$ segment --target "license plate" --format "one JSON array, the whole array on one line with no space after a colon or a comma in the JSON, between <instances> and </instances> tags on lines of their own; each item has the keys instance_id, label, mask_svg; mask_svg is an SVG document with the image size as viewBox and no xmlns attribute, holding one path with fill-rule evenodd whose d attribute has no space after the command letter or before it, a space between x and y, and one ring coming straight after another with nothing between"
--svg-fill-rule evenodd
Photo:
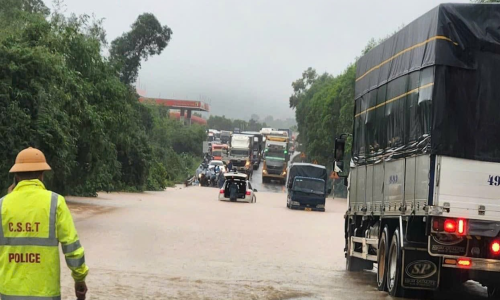
<instances>
[{"instance_id":1,"label":"license plate","mask_svg":"<svg viewBox=\"0 0 500 300\"><path fill-rule=\"evenodd\" d=\"M305 211L311 211L313 209L309 208L305 208Z\"/></svg>"}]
</instances>

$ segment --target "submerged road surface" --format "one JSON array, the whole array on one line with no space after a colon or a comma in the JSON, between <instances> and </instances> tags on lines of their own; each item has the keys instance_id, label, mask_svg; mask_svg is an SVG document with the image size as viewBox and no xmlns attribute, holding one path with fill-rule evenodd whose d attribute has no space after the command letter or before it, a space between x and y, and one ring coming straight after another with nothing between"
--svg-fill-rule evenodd
<instances>
[{"instance_id":1,"label":"submerged road surface","mask_svg":"<svg viewBox=\"0 0 500 300\"><path fill-rule=\"evenodd\" d=\"M344 270L343 214L346 206L345 199L328 199L325 213L288 210L285 206L285 194L258 192L256 204L218 202L217 197L218 189L210 188L191 187L169 189L164 192L101 194L99 198L69 198L70 205L82 243L86 251L86 260L91 270L87 281L89 288L89 299L267 299L271 300L286 299L391 299L386 293L376 291L374 272L348 273ZM486 297L484 289L471 282L467 287L452 294L438 295L436 299L482 299ZM68 268L62 268L63 299L73 299L73 285Z\"/></svg>"}]
</instances>

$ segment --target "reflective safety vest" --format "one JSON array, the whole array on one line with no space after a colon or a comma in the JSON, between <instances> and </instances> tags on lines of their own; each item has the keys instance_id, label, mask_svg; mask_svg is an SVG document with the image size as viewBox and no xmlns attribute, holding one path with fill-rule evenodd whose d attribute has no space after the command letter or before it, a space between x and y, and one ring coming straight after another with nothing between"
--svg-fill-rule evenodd
<instances>
[{"instance_id":1,"label":"reflective safety vest","mask_svg":"<svg viewBox=\"0 0 500 300\"><path fill-rule=\"evenodd\" d=\"M72 275L75 281L84 281L88 273L88 268L85 263L84 251L79 241L72 217L63 197L47 190L40 180L26 180L20 182L11 193L0 200L0 299L5 300L22 300L26 299L41 300L60 300L60 262L58 245L61 243L68 267L72 270Z\"/></svg>"}]
</instances>

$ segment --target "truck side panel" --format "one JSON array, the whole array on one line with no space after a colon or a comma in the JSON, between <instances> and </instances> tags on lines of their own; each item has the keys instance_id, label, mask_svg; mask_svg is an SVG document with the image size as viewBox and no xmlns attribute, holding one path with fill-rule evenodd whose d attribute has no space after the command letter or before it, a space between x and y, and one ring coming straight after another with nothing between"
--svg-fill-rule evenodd
<instances>
[{"instance_id":1,"label":"truck side panel","mask_svg":"<svg viewBox=\"0 0 500 300\"><path fill-rule=\"evenodd\" d=\"M374 166L372 165L368 165L370 166L367 166L366 187L366 212L368 212L372 211L373 201L373 187L374 175L373 177L374 171Z\"/></svg>"},{"instance_id":2,"label":"truck side panel","mask_svg":"<svg viewBox=\"0 0 500 300\"><path fill-rule=\"evenodd\" d=\"M406 158L405 175L405 191L404 189L405 198L404 196L406 211L407 213L412 211L412 210L415 205L415 189L416 183L415 185L416 173L416 157Z\"/></svg>"},{"instance_id":3,"label":"truck side panel","mask_svg":"<svg viewBox=\"0 0 500 300\"><path fill-rule=\"evenodd\" d=\"M352 168L351 171L350 175L349 192L349 207L351 211L352 212L356 212L355 208L357 203L357 178L358 168Z\"/></svg>"},{"instance_id":4,"label":"truck side panel","mask_svg":"<svg viewBox=\"0 0 500 300\"><path fill-rule=\"evenodd\" d=\"M356 199L357 205L356 210L359 212L364 212L364 208L366 207L366 177L367 173L366 170L366 166L360 166L356 169L358 169L357 180L357 190L356 194L357 198Z\"/></svg>"},{"instance_id":5,"label":"truck side panel","mask_svg":"<svg viewBox=\"0 0 500 300\"><path fill-rule=\"evenodd\" d=\"M385 163L384 199L385 213L387 215L400 215L401 213L400 208L402 207L404 199L404 186L405 164L405 159L400 159Z\"/></svg>"},{"instance_id":6,"label":"truck side panel","mask_svg":"<svg viewBox=\"0 0 500 300\"><path fill-rule=\"evenodd\" d=\"M485 162L441 156L438 159L438 172L436 182L436 190L437 198L433 205L446 206L450 206L449 216L459 216L463 218L494 220L500 220L500 163ZM484 213L480 211L484 209Z\"/></svg>"},{"instance_id":7,"label":"truck side panel","mask_svg":"<svg viewBox=\"0 0 500 300\"><path fill-rule=\"evenodd\" d=\"M427 206L429 195L430 173L430 156L426 155L416 157L416 171L415 194L415 210L417 215L421 214L421 215L425 214L424 208L426 204Z\"/></svg>"},{"instance_id":8,"label":"truck side panel","mask_svg":"<svg viewBox=\"0 0 500 300\"><path fill-rule=\"evenodd\" d=\"M384 204L384 196L383 192L384 184L384 166L383 162L373 166L374 167L373 180L373 189L372 187L373 193L373 206L372 204L374 214L378 215L382 213L382 208Z\"/></svg>"}]
</instances>

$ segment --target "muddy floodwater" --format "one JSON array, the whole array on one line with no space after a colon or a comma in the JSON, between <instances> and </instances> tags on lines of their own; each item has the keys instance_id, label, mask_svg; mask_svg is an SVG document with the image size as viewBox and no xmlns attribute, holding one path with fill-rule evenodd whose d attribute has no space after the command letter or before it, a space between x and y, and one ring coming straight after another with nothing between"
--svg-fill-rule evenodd
<instances>
[{"instance_id":1,"label":"muddy floodwater","mask_svg":"<svg viewBox=\"0 0 500 300\"><path fill-rule=\"evenodd\" d=\"M163 192L151 192L140 194L120 193L102 194L97 198L68 198L90 270L87 282L89 289L88 299L265 299L392 299L385 293L376 290L374 272L350 273L345 271L343 231L343 216L346 206L346 199L327 199L326 212L291 211L285 207L285 195L279 188L260 185L256 204L217 202L218 189L194 187L169 189ZM463 290L437 295L435 299L482 299L486 297L484 289L475 283L467 283ZM63 266L62 273L63 299L73 299L73 286L69 270Z\"/></svg>"}]
</instances>

